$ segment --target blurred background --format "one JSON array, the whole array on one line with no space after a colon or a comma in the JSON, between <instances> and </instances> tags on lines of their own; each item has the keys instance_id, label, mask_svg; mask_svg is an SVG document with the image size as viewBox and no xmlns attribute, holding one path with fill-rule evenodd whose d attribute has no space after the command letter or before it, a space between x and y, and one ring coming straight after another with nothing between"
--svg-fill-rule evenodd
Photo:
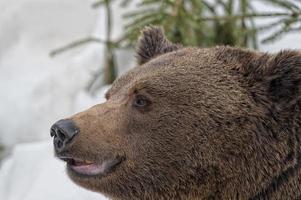
<instances>
[{"instance_id":1,"label":"blurred background","mask_svg":"<svg viewBox=\"0 0 301 200\"><path fill-rule=\"evenodd\" d=\"M0 0L0 108L0 199L6 200L75 199L106 199L102 195L86 191L76 186L66 177L63 164L53 157L52 143L49 134L49 127L57 120L85 109L104 100L104 93L114 79L135 65L134 51L137 39L142 28L151 25L159 25L163 27L168 38L175 43L181 43L185 46L209 47L219 45L228 45L256 49L266 52L277 52L283 49L301 49L301 0L295 0L108 0Z\"/></svg>"}]
</instances>

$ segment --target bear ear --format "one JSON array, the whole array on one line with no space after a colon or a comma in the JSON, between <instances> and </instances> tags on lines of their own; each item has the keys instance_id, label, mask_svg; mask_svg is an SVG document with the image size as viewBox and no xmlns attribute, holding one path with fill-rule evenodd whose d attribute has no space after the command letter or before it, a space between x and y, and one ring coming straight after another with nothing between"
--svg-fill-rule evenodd
<instances>
[{"instance_id":1,"label":"bear ear","mask_svg":"<svg viewBox=\"0 0 301 200\"><path fill-rule=\"evenodd\" d=\"M252 63L251 70L246 70L245 76L247 76L251 85L251 91L252 95L255 99L260 101L270 107L282 110L294 105L301 100L301 53L296 51L283 51L273 56L266 54L262 55L259 59Z\"/></svg>"},{"instance_id":2,"label":"bear ear","mask_svg":"<svg viewBox=\"0 0 301 200\"><path fill-rule=\"evenodd\" d=\"M301 99L301 53L294 51L282 51L273 57L268 64L268 67L266 72L267 90L269 96L272 101L281 106L288 106L295 103Z\"/></svg>"},{"instance_id":3,"label":"bear ear","mask_svg":"<svg viewBox=\"0 0 301 200\"><path fill-rule=\"evenodd\" d=\"M174 51L180 48L180 46L172 43L166 38L164 34L162 29L159 27L154 26L150 26L143 29L142 34L139 39L137 51L136 51L138 63L139 64L141 65L147 62L151 59L159 55L170 52Z\"/></svg>"}]
</instances>

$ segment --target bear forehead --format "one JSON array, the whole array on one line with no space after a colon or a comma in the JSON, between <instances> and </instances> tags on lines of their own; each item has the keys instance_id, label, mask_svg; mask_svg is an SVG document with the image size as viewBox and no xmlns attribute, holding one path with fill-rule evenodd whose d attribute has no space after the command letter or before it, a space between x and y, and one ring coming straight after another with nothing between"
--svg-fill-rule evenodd
<instances>
[{"instance_id":1,"label":"bear forehead","mask_svg":"<svg viewBox=\"0 0 301 200\"><path fill-rule=\"evenodd\" d=\"M144 88L150 88L163 90L165 86L170 86L171 83L177 84L177 86L184 84L188 87L196 84L200 87L205 84L208 88L210 85L215 86L222 82L230 82L226 84L220 84L220 88L227 86L234 87L235 78L229 73L229 69L224 62L216 59L216 54L219 48L185 48L159 56L140 66L137 66L116 80L108 92L106 96L110 96L116 93L122 89L133 90L138 90Z\"/></svg>"}]
</instances>

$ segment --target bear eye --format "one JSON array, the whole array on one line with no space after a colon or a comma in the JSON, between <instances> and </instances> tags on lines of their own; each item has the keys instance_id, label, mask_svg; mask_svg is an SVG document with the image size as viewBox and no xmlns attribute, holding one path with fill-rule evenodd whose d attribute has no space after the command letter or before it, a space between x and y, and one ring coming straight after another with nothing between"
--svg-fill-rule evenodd
<instances>
[{"instance_id":1,"label":"bear eye","mask_svg":"<svg viewBox=\"0 0 301 200\"><path fill-rule=\"evenodd\" d=\"M142 108L147 107L150 103L150 101L144 96L140 95L136 95L134 100L133 102L133 106L137 108Z\"/></svg>"}]
</instances>

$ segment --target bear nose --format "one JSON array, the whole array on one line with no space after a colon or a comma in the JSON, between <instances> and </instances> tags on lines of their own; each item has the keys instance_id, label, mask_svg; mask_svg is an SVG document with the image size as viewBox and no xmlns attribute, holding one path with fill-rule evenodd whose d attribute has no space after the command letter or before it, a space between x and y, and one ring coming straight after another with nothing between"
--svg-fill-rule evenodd
<instances>
[{"instance_id":1,"label":"bear nose","mask_svg":"<svg viewBox=\"0 0 301 200\"><path fill-rule=\"evenodd\" d=\"M60 120L54 124L52 126L50 132L51 137L53 137L53 141L55 149L57 152L61 152L66 149L74 137L79 133L79 129L75 126L75 124L72 120L68 119L64 120Z\"/></svg>"}]
</instances>

